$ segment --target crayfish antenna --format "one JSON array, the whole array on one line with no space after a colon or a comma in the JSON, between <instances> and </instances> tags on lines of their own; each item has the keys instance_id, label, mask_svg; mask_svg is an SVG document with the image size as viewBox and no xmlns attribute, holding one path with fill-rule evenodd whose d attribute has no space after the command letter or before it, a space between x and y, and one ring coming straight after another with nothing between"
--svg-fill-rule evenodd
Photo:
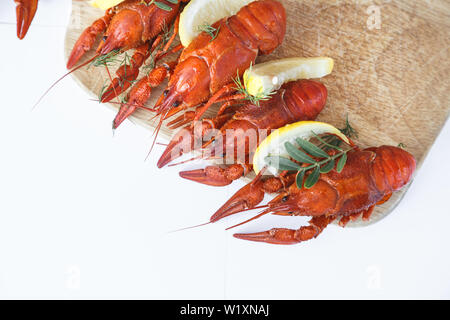
<instances>
[{"instance_id":1,"label":"crayfish antenna","mask_svg":"<svg viewBox=\"0 0 450 320\"><path fill-rule=\"evenodd\" d=\"M97 58L99 57L99 55L95 55L95 56L86 62L76 67L65 74L57 80L51 85L49 89L47 89L43 95L39 98L37 102L33 105L32 109L33 111L36 107L51 90L61 81L69 75L83 67L87 65Z\"/></svg>"},{"instance_id":2,"label":"crayfish antenna","mask_svg":"<svg viewBox=\"0 0 450 320\"><path fill-rule=\"evenodd\" d=\"M188 227L175 230L168 232L170 235L170 233L174 233L187 230L198 228L204 226L211 224L211 222L207 222L207 223L200 224L195 226Z\"/></svg>"},{"instance_id":3,"label":"crayfish antenna","mask_svg":"<svg viewBox=\"0 0 450 320\"><path fill-rule=\"evenodd\" d=\"M152 145L145 159L146 160L147 160L151 153L156 143L156 141L158 137L160 131L162 127L163 121L164 123L164 117L166 116L160 116L159 122L153 134L154 138L152 144Z\"/></svg>"},{"instance_id":4,"label":"crayfish antenna","mask_svg":"<svg viewBox=\"0 0 450 320\"><path fill-rule=\"evenodd\" d=\"M189 163L196 160L201 160L203 159L202 155L198 155L200 156L193 157L189 159L175 163L167 165L169 166L167 167L172 167L179 166L184 164ZM180 173L181 178L182 177Z\"/></svg>"},{"instance_id":5,"label":"crayfish antenna","mask_svg":"<svg viewBox=\"0 0 450 320\"><path fill-rule=\"evenodd\" d=\"M226 229L227 231L235 228L248 223L261 217L271 212L271 208L268 208L257 215L245 221L227 228ZM267 204L266 206L262 206L244 210L240 212L242 212L259 209L262 208L267 208L268 206Z\"/></svg>"}]
</instances>

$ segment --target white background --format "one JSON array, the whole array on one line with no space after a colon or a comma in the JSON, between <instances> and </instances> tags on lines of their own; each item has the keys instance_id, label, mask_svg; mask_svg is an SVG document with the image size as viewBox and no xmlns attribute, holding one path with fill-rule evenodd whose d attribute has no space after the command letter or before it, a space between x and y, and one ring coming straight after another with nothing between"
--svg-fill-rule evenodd
<instances>
[{"instance_id":1,"label":"white background","mask_svg":"<svg viewBox=\"0 0 450 320\"><path fill-rule=\"evenodd\" d=\"M41 0L36 18L25 41L16 40L14 3L3 0L0 5L0 88L1 92L0 135L0 298L253 298L282 299L317 298L450 298L450 210L448 204L450 193L449 158L450 124L446 125L402 203L388 218L368 228L360 229L342 229L331 225L317 240L295 246L280 247L236 240L225 228L243 219L244 215L202 228L176 233L169 231L203 222L241 186L242 181L226 188L216 189L184 181L177 176L178 168L159 170L154 165L162 149L157 147L150 160L143 162L152 139L149 132L128 121L112 136L111 123L114 113L93 101L69 78L60 83L32 113L31 106L56 78L65 72L63 50L65 29L70 11L70 0ZM266 217L239 230L247 232L260 231L275 226L300 226L306 219Z\"/></svg>"}]
</instances>

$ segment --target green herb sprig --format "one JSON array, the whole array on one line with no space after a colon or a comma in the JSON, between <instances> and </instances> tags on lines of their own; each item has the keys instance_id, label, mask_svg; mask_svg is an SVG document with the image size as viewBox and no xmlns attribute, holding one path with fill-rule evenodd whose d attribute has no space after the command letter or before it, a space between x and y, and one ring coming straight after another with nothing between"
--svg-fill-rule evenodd
<instances>
[{"instance_id":1,"label":"green herb sprig","mask_svg":"<svg viewBox=\"0 0 450 320\"><path fill-rule=\"evenodd\" d=\"M126 52L123 55L121 61L118 56L119 52L113 51L111 55L108 54L97 58L97 61L93 61L93 65L97 67L102 66L110 66L118 64L118 68L124 66L124 71L123 78L118 82L122 92L124 87L128 82L131 86L138 80L131 80L127 79L131 66L134 62L134 58ZM105 82L102 87L99 93L99 101L101 104L101 97L106 93L110 93L110 91L114 91L114 88L107 90L109 86Z\"/></svg>"},{"instance_id":2,"label":"green herb sprig","mask_svg":"<svg viewBox=\"0 0 450 320\"><path fill-rule=\"evenodd\" d=\"M253 105L260 106L260 101L266 101L270 99L276 92L275 91L269 92L260 92L255 96L250 94L243 83L242 84L241 78L239 75L239 69L237 72L237 77L232 81L236 84L235 90L237 91L244 96L244 100L250 101ZM251 71L252 66L251 64L250 69Z\"/></svg>"},{"instance_id":3,"label":"green herb sprig","mask_svg":"<svg viewBox=\"0 0 450 320\"><path fill-rule=\"evenodd\" d=\"M172 11L172 8L166 4L162 2L158 1L152 0L149 2L145 1L147 0L142 0L141 3L142 4L148 6L154 4L159 8L166 11ZM178 2L178 0L166 0L169 2L173 4L177 4Z\"/></svg>"},{"instance_id":4,"label":"green herb sprig","mask_svg":"<svg viewBox=\"0 0 450 320\"><path fill-rule=\"evenodd\" d=\"M120 50L116 49L114 50L113 50L107 54L99 56L93 60L90 64L90 66L98 67L103 66L111 66L117 63L118 59L118 57L117 57L120 52Z\"/></svg>"},{"instance_id":5,"label":"green herb sprig","mask_svg":"<svg viewBox=\"0 0 450 320\"><path fill-rule=\"evenodd\" d=\"M212 41L217 37L220 30L220 26L217 28L216 28L211 25L207 23L206 23L202 25L199 25L197 28L199 32L204 32L208 34L211 38L210 42L211 41Z\"/></svg>"},{"instance_id":6,"label":"green herb sprig","mask_svg":"<svg viewBox=\"0 0 450 320\"><path fill-rule=\"evenodd\" d=\"M102 99L103 96L109 86L107 81L105 80L102 86L98 95L98 102L101 103Z\"/></svg>"},{"instance_id":7,"label":"green herb sprig","mask_svg":"<svg viewBox=\"0 0 450 320\"><path fill-rule=\"evenodd\" d=\"M217 38L218 35L220 30L220 25L218 28L212 27L213 26L207 23L202 24L204 25L199 25L197 28L198 31L207 33L211 38L210 42Z\"/></svg>"},{"instance_id":8,"label":"green herb sprig","mask_svg":"<svg viewBox=\"0 0 450 320\"><path fill-rule=\"evenodd\" d=\"M339 129L343 134L349 138L358 138L358 136L357 132L351 125L349 121L348 114L347 114L346 118L345 127L341 129ZM340 138L334 135L326 135L321 138L324 140L329 144L335 146L339 147L343 142ZM330 147L326 147L326 149L330 150Z\"/></svg>"},{"instance_id":9,"label":"green herb sprig","mask_svg":"<svg viewBox=\"0 0 450 320\"><path fill-rule=\"evenodd\" d=\"M314 137L321 143L321 147L301 138L296 139L298 147L289 142L284 145L288 154L294 161L285 157L277 156L269 156L265 158L265 162L270 166L274 167L281 171L288 171L297 172L296 179L296 184L299 189L304 188L309 189L313 187L318 181L321 173L325 174L331 172L334 168L340 174L345 166L348 158L347 154L352 148L346 150L340 147L327 142L313 132ZM331 155L326 151L333 148L337 152ZM310 173L305 180L306 173Z\"/></svg>"},{"instance_id":10,"label":"green herb sprig","mask_svg":"<svg viewBox=\"0 0 450 320\"><path fill-rule=\"evenodd\" d=\"M351 125L349 121L349 118L347 113L346 119L345 128L339 130L344 134L344 135L350 138L354 137L357 138L358 138L358 135L356 131Z\"/></svg>"}]
</instances>

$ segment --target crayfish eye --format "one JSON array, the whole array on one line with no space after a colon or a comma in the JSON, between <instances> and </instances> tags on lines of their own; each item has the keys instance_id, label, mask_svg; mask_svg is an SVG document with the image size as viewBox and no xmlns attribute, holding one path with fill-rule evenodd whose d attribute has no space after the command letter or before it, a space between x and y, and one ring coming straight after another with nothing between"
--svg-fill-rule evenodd
<instances>
[{"instance_id":1,"label":"crayfish eye","mask_svg":"<svg viewBox=\"0 0 450 320\"><path fill-rule=\"evenodd\" d=\"M103 41L106 41L108 37L106 35L104 36L103 37Z\"/></svg>"},{"instance_id":2,"label":"crayfish eye","mask_svg":"<svg viewBox=\"0 0 450 320\"><path fill-rule=\"evenodd\" d=\"M180 101L176 101L173 103L173 107L177 107L182 103Z\"/></svg>"},{"instance_id":3,"label":"crayfish eye","mask_svg":"<svg viewBox=\"0 0 450 320\"><path fill-rule=\"evenodd\" d=\"M282 198L282 202L286 202L289 198L290 197L286 196Z\"/></svg>"},{"instance_id":4,"label":"crayfish eye","mask_svg":"<svg viewBox=\"0 0 450 320\"><path fill-rule=\"evenodd\" d=\"M169 95L169 90L165 90L163 93L164 97L167 97L168 93Z\"/></svg>"}]
</instances>

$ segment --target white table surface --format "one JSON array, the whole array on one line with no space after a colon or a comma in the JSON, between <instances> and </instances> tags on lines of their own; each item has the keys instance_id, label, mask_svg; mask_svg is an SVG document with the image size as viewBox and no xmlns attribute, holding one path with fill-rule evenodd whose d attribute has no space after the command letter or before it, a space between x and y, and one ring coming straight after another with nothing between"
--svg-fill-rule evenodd
<instances>
[{"instance_id":1,"label":"white table surface","mask_svg":"<svg viewBox=\"0 0 450 320\"><path fill-rule=\"evenodd\" d=\"M0 4L0 86L2 94L0 123L0 298L175 298L238 299L243 298L286 299L321 298L450 298L450 211L448 203L450 196L450 147L450 123L445 126L404 200L389 217L370 227L362 229L342 229L332 225L316 240L295 246L280 247L236 240L225 228L243 219L244 215L202 228L176 233L169 231L207 221L211 214L242 185L240 181L228 188L216 189L181 180L177 174L178 168L159 170L154 166L162 147L157 148L149 160L144 162L151 140L149 132L127 121L113 136L111 129L112 111L94 102L69 78L60 83L32 113L31 106L53 81L65 72L63 50L65 27L69 20L70 0L42 0L35 20L25 40L16 40L13 1L2 0ZM307 220L300 218L266 217L239 229L246 232L265 230L273 226L299 226Z\"/></svg>"}]
</instances>

